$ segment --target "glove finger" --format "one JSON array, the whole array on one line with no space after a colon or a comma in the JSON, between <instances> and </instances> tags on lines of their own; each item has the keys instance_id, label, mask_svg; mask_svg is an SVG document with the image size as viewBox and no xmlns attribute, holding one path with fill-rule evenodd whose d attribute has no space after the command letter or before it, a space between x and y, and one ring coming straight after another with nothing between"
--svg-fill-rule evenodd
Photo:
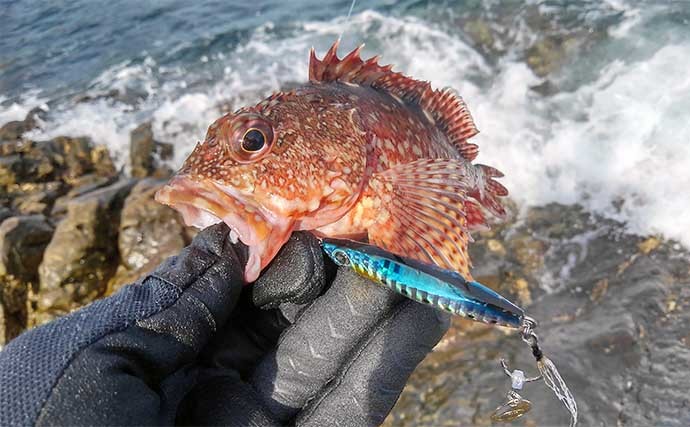
<instances>
[{"instance_id":1,"label":"glove finger","mask_svg":"<svg viewBox=\"0 0 690 427\"><path fill-rule=\"evenodd\" d=\"M399 305L397 310L374 330L356 356L343 366L338 376L304 410L296 421L296 425L380 425L394 406L408 378L416 367L444 335L450 325L450 315L412 301L406 301Z\"/></svg>"},{"instance_id":2,"label":"glove finger","mask_svg":"<svg viewBox=\"0 0 690 427\"><path fill-rule=\"evenodd\" d=\"M289 420L337 374L341 366L354 356L359 342L367 337L380 321L388 317L393 308L403 298L387 289L376 285L348 269L340 269L332 286L303 311L296 323L284 331L275 350L264 357L258 365L251 380L269 410L282 422Z\"/></svg>"},{"instance_id":3,"label":"glove finger","mask_svg":"<svg viewBox=\"0 0 690 427\"><path fill-rule=\"evenodd\" d=\"M323 253L317 238L306 232L295 232L281 249L275 258L253 285L253 300L255 305L265 309L278 307L281 303L305 304L311 301L321 293L325 283Z\"/></svg>"},{"instance_id":4,"label":"glove finger","mask_svg":"<svg viewBox=\"0 0 690 427\"><path fill-rule=\"evenodd\" d=\"M275 347L281 333L290 323L284 318L279 310L264 310L255 306L251 300L251 287L245 287L235 310L223 329L215 335L201 353L200 360L204 366L234 371L244 378L249 376L262 356Z\"/></svg>"},{"instance_id":5,"label":"glove finger","mask_svg":"<svg viewBox=\"0 0 690 427\"><path fill-rule=\"evenodd\" d=\"M189 246L184 249L179 255L169 258L150 275L158 278L183 291L188 297L186 302L179 302L175 305L180 309L195 312L202 310L211 314L215 323L219 326L225 323L235 304L242 288L243 280L243 271L246 260L246 247L241 244L233 245L229 237L229 229L225 224L221 223L207 228L198 234Z\"/></svg>"},{"instance_id":6,"label":"glove finger","mask_svg":"<svg viewBox=\"0 0 690 427\"><path fill-rule=\"evenodd\" d=\"M166 358L171 364L170 369L176 369L175 365L182 362L183 357L195 356L219 328L226 322L235 306L243 286L243 271L244 261L237 252L244 252L241 246L233 246L228 236L230 229L224 224L217 224L204 230L197 235L191 244L178 255L168 259L143 281L154 286L174 288L179 296L174 302L160 301L160 305L168 306L154 315L136 322L139 328L158 333L163 337L171 337L175 340L167 342L185 346L186 352L176 351L177 357L170 355Z\"/></svg>"},{"instance_id":7,"label":"glove finger","mask_svg":"<svg viewBox=\"0 0 690 427\"><path fill-rule=\"evenodd\" d=\"M235 370L245 377L256 365L258 360L268 351L274 348L281 332L292 323L293 316L285 316L285 311L269 309L273 307L298 306L291 301L298 303L310 301L320 293L324 285L322 252L318 240L309 233L296 232L288 241L254 284L244 289L240 300L230 319L202 352L202 361L207 366Z\"/></svg>"},{"instance_id":8,"label":"glove finger","mask_svg":"<svg viewBox=\"0 0 690 427\"><path fill-rule=\"evenodd\" d=\"M186 397L179 407L176 425L202 426L279 426L268 411L261 405L259 397L249 384L241 381L238 376L223 370L208 369L200 373L196 386Z\"/></svg>"}]
</instances>

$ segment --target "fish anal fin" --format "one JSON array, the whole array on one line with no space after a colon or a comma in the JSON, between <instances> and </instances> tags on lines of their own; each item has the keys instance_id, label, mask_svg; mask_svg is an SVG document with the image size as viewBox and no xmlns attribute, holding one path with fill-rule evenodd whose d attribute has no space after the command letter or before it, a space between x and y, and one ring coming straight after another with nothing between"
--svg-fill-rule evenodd
<instances>
[{"instance_id":1,"label":"fish anal fin","mask_svg":"<svg viewBox=\"0 0 690 427\"><path fill-rule=\"evenodd\" d=\"M332 82L337 81L369 86L421 107L434 122L446 135L452 144L456 147L463 158L472 161L478 155L478 145L466 142L479 132L463 99L451 89L434 90L428 82L414 79L401 73L392 71L392 65L379 65L377 56L364 61L360 55L363 44L340 60L337 55L338 41L336 41L327 52L322 59L318 59L313 48L310 52L309 73L309 80L313 82Z\"/></svg>"},{"instance_id":2,"label":"fish anal fin","mask_svg":"<svg viewBox=\"0 0 690 427\"><path fill-rule=\"evenodd\" d=\"M465 161L452 159L422 159L410 163L399 165L383 172L374 174L371 181L372 191L381 197L381 212L373 226L368 229L369 239L372 243L396 254L435 264L442 268L454 270L466 277L471 277L469 270L471 266L468 255L467 246L470 240L464 206L468 196L467 177L469 164Z\"/></svg>"}]
</instances>

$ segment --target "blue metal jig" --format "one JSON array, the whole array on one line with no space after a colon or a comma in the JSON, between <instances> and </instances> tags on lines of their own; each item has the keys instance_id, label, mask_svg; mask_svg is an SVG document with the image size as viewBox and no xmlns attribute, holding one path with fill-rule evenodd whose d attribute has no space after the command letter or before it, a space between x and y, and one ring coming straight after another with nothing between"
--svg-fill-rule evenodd
<instances>
[{"instance_id":1,"label":"blue metal jig","mask_svg":"<svg viewBox=\"0 0 690 427\"><path fill-rule=\"evenodd\" d=\"M349 240L323 238L322 246L327 255L338 265L351 268L360 275L389 288L409 298L424 304L430 305L448 312L488 324L496 324L519 329L523 326L524 311L491 289L475 281L468 281L459 273L396 255L373 246Z\"/></svg>"}]
</instances>

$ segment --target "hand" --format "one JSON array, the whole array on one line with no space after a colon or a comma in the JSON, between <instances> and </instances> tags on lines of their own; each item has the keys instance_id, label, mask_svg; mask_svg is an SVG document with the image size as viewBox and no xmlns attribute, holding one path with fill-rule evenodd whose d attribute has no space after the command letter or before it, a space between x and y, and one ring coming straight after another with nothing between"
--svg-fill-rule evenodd
<instances>
[{"instance_id":1,"label":"hand","mask_svg":"<svg viewBox=\"0 0 690 427\"><path fill-rule=\"evenodd\" d=\"M147 424L240 425L323 424L370 425L381 423L394 404L409 375L448 328L447 315L405 299L346 270L337 270L331 265L325 265L317 240L309 234L297 232L253 286L242 286L242 273L246 247L229 243L227 226L217 225L201 232L190 246L140 282L64 318L16 338L0 355L0 424Z\"/></svg>"}]
</instances>

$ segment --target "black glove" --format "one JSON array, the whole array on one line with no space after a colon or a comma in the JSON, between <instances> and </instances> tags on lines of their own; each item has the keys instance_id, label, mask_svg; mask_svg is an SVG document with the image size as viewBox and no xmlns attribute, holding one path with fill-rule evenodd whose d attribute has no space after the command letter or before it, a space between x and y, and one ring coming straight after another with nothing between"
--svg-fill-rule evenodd
<instances>
[{"instance_id":1,"label":"black glove","mask_svg":"<svg viewBox=\"0 0 690 427\"><path fill-rule=\"evenodd\" d=\"M111 297L96 302L68 316L28 332L9 343L0 354L0 425L48 424L53 425L136 424L251 425L314 424L372 425L381 423L394 404L408 376L448 328L448 316L398 296L348 271L324 264L321 249L313 236L297 232L253 286L241 286L246 247L229 243L227 227L221 224L205 229L180 255L170 258L151 275Z\"/></svg>"}]
</instances>

